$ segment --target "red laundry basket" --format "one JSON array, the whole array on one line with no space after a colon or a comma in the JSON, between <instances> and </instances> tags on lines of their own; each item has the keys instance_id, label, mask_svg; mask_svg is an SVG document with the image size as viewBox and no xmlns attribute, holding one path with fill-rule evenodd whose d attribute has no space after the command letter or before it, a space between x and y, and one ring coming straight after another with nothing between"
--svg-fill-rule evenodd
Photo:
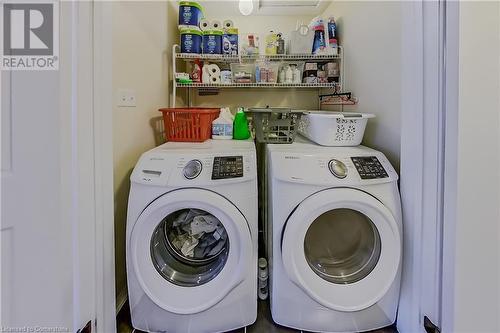
<instances>
[{"instance_id":1,"label":"red laundry basket","mask_svg":"<svg viewBox=\"0 0 500 333\"><path fill-rule=\"evenodd\" d=\"M165 136L167 141L188 142L203 142L211 137L211 132L212 122L219 116L220 109L216 108L164 108L159 109L163 114L165 129Z\"/></svg>"}]
</instances>

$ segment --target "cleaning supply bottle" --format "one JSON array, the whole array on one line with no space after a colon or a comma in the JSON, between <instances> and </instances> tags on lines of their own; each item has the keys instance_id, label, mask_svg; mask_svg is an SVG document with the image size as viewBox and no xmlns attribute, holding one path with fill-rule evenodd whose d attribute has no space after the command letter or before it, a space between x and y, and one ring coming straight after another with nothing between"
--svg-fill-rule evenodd
<instances>
[{"instance_id":1,"label":"cleaning supply bottle","mask_svg":"<svg viewBox=\"0 0 500 333\"><path fill-rule=\"evenodd\" d=\"M229 108L221 108L220 112L219 117L212 122L212 139L222 139L229 140L233 138L233 123L234 117L231 112Z\"/></svg>"},{"instance_id":2,"label":"cleaning supply bottle","mask_svg":"<svg viewBox=\"0 0 500 333\"><path fill-rule=\"evenodd\" d=\"M286 71L284 67L280 68L279 72L279 76L278 81L280 83L285 83L285 71Z\"/></svg>"},{"instance_id":3,"label":"cleaning supply bottle","mask_svg":"<svg viewBox=\"0 0 500 333\"><path fill-rule=\"evenodd\" d=\"M338 47L337 32L337 28L336 24L335 19L334 17L330 17L328 20L328 42L330 50L333 55L337 55L338 53Z\"/></svg>"},{"instance_id":4,"label":"cleaning supply bottle","mask_svg":"<svg viewBox=\"0 0 500 333\"><path fill-rule=\"evenodd\" d=\"M245 140L249 138L250 138L250 132L248 126L248 121L246 115L243 110L243 108L238 108L238 110L235 116L234 122L233 125L233 138L237 140Z\"/></svg>"},{"instance_id":5,"label":"cleaning supply bottle","mask_svg":"<svg viewBox=\"0 0 500 333\"><path fill-rule=\"evenodd\" d=\"M293 71L291 66L289 65L288 65L285 72L285 83L288 84L292 84L293 82Z\"/></svg>"},{"instance_id":6,"label":"cleaning supply bottle","mask_svg":"<svg viewBox=\"0 0 500 333\"><path fill-rule=\"evenodd\" d=\"M321 17L317 17L312 20L310 24L310 28L314 31L314 37L312 50L312 54L318 55L319 54L324 54L326 50L325 28L323 19Z\"/></svg>"},{"instance_id":7,"label":"cleaning supply bottle","mask_svg":"<svg viewBox=\"0 0 500 333\"><path fill-rule=\"evenodd\" d=\"M285 54L285 41L282 36L282 33L278 33L277 36L277 54Z\"/></svg>"}]
</instances>

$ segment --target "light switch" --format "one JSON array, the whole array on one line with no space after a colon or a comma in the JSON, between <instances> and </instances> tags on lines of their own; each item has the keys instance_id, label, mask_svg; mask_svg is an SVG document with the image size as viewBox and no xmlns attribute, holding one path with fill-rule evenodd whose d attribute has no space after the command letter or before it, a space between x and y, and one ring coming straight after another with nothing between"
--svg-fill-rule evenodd
<instances>
[{"instance_id":1,"label":"light switch","mask_svg":"<svg viewBox=\"0 0 500 333\"><path fill-rule=\"evenodd\" d=\"M136 107L136 95L135 90L127 89L119 89L117 92L117 106L120 107Z\"/></svg>"}]
</instances>

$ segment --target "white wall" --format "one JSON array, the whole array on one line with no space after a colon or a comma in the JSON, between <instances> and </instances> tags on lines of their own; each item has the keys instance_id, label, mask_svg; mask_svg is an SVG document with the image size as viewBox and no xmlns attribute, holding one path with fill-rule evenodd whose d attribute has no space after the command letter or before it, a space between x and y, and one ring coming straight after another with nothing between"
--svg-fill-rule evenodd
<instances>
[{"instance_id":1,"label":"white wall","mask_svg":"<svg viewBox=\"0 0 500 333\"><path fill-rule=\"evenodd\" d=\"M500 2L460 2L459 86L457 188L456 248L454 260L455 272L453 321L446 331L461 332L500 332L500 210L500 71Z\"/></svg>"},{"instance_id":2,"label":"white wall","mask_svg":"<svg viewBox=\"0 0 500 333\"><path fill-rule=\"evenodd\" d=\"M136 93L137 107L127 108L113 106L113 116L115 215L115 258L117 303L121 303L126 292L125 249L126 210L129 187L129 179L130 173L140 155L145 151L155 146L155 136L150 122L151 118L159 116L158 108L168 106L168 79L167 52L170 48L167 44L167 2L113 2L113 88L116 94L117 89L133 89Z\"/></svg>"},{"instance_id":3,"label":"white wall","mask_svg":"<svg viewBox=\"0 0 500 333\"><path fill-rule=\"evenodd\" d=\"M340 42L344 49L345 73L345 90L354 92L354 96L359 97L359 105L354 109L358 112L372 113L377 117L369 120L363 143L373 148L383 151L398 171L399 169L400 151L401 77L401 4L396 1L390 2L368 1L333 1L323 14L324 19L333 15L337 20Z\"/></svg>"}]
</instances>

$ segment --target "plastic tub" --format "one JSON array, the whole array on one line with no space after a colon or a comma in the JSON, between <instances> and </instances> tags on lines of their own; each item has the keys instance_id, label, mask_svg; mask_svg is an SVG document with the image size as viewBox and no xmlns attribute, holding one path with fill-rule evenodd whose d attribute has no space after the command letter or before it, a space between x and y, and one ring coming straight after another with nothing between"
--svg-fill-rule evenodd
<instances>
[{"instance_id":1,"label":"plastic tub","mask_svg":"<svg viewBox=\"0 0 500 333\"><path fill-rule=\"evenodd\" d=\"M211 137L212 122L219 116L220 109L216 108L163 108L158 110L163 113L166 141L189 142L203 142Z\"/></svg>"},{"instance_id":2,"label":"plastic tub","mask_svg":"<svg viewBox=\"0 0 500 333\"><path fill-rule=\"evenodd\" d=\"M232 74L232 77L233 83L254 83L255 81L255 64L253 63L231 63L230 66Z\"/></svg>"},{"instance_id":3,"label":"plastic tub","mask_svg":"<svg viewBox=\"0 0 500 333\"><path fill-rule=\"evenodd\" d=\"M222 38L223 32L219 30L206 30L208 31L203 31L203 53L206 54L222 54Z\"/></svg>"},{"instance_id":4,"label":"plastic tub","mask_svg":"<svg viewBox=\"0 0 500 333\"><path fill-rule=\"evenodd\" d=\"M180 31L181 45L180 45L182 53L195 53L199 54L202 53L202 33L200 29L194 28L182 28Z\"/></svg>"},{"instance_id":5,"label":"plastic tub","mask_svg":"<svg viewBox=\"0 0 500 333\"><path fill-rule=\"evenodd\" d=\"M320 145L327 146L356 146L360 144L363 138L368 119L376 116L372 114L358 113L352 113L348 112L344 113L321 111L308 111L301 118L298 126L298 130L301 134Z\"/></svg>"},{"instance_id":6,"label":"plastic tub","mask_svg":"<svg viewBox=\"0 0 500 333\"><path fill-rule=\"evenodd\" d=\"M260 61L256 63L256 73L255 77L257 83L269 83L273 84L277 83L279 72L278 70L280 66L280 62L272 61ZM259 69L259 74L257 77L257 66Z\"/></svg>"},{"instance_id":7,"label":"plastic tub","mask_svg":"<svg viewBox=\"0 0 500 333\"><path fill-rule=\"evenodd\" d=\"M203 10L202 6L198 3L193 1L181 1L179 5L179 20L178 25L187 25L194 26L198 27L200 22L203 17Z\"/></svg>"},{"instance_id":8,"label":"plastic tub","mask_svg":"<svg viewBox=\"0 0 500 333\"><path fill-rule=\"evenodd\" d=\"M278 83L287 84L301 84L302 82L304 68L304 64L306 64L302 61L285 61L280 64L278 72L278 78L284 79L282 80L278 79ZM286 81L286 70L289 66L292 70L292 73L291 82ZM280 73L283 72L283 74Z\"/></svg>"}]
</instances>

